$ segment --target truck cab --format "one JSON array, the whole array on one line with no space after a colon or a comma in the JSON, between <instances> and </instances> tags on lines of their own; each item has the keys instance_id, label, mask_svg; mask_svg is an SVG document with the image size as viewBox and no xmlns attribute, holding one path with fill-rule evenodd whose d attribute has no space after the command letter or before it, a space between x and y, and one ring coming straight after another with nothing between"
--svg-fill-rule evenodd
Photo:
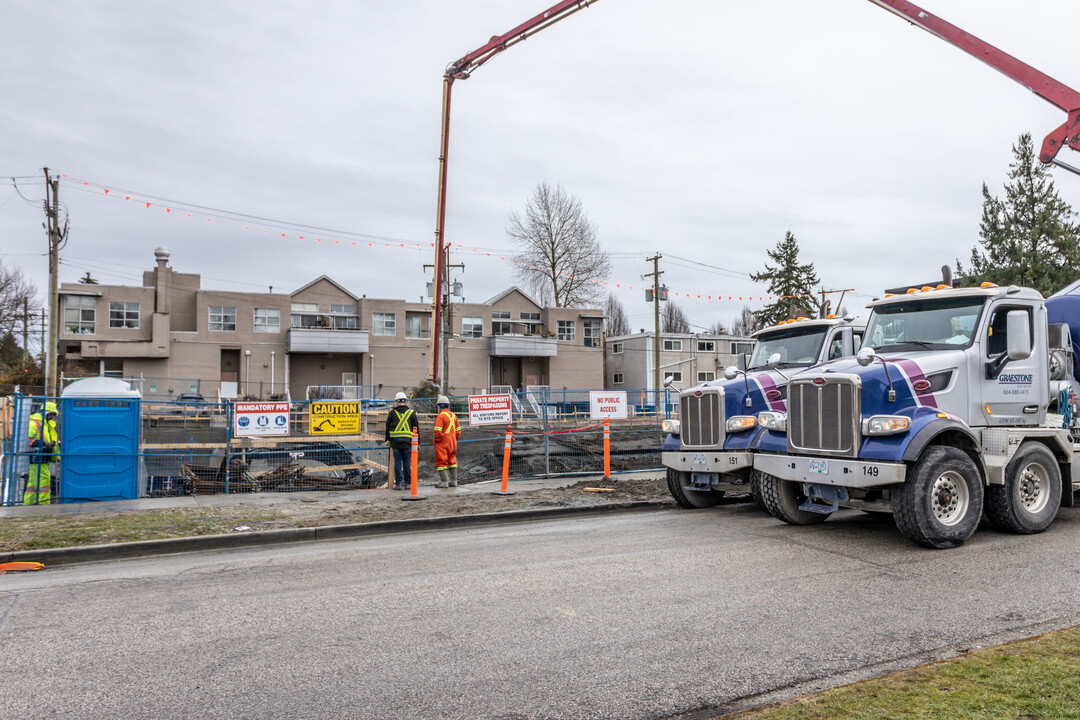
<instances>
[{"instance_id":1,"label":"truck cab","mask_svg":"<svg viewBox=\"0 0 1080 720\"><path fill-rule=\"evenodd\" d=\"M763 503L774 516L793 525L821 522L841 506L892 514L901 533L920 545L942 548L956 547L972 535L983 513L998 528L1021 533L1039 533L1051 524L1061 503L1071 504L1080 480L1073 479L1073 399L1080 388L1072 374L1072 348L1061 325L1048 325L1046 303L1036 290L987 284L977 288L932 287L916 288L872 302L862 349L855 358L818 367L791 380L786 411L760 413L758 422L764 427L755 460Z\"/></svg>"},{"instance_id":2,"label":"truck cab","mask_svg":"<svg viewBox=\"0 0 1080 720\"><path fill-rule=\"evenodd\" d=\"M752 337L757 342L744 370L727 368L724 379L701 384L680 393L678 420L665 420L663 430L668 433L662 449L662 461L666 468L669 489L678 505L689 508L710 507L720 502L725 493L756 494L753 472L753 453L761 432L756 419L761 411L785 411L788 379L816 365L852 356L859 348L866 323L856 318L832 316L820 319L798 318L756 332Z\"/></svg>"}]
</instances>

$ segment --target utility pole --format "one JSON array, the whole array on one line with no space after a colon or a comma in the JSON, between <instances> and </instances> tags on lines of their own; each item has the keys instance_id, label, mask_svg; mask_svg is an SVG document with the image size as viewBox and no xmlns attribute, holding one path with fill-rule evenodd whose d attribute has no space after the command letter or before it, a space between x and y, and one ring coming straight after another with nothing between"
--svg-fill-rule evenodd
<instances>
[{"instance_id":1,"label":"utility pole","mask_svg":"<svg viewBox=\"0 0 1080 720\"><path fill-rule=\"evenodd\" d=\"M658 268L658 263L662 256L658 253L653 257L646 259L654 264L654 272L643 275L646 277L653 277L654 328L654 390L658 392L662 388L660 362L660 312L659 308L660 296L659 276L663 274Z\"/></svg>"},{"instance_id":2,"label":"utility pole","mask_svg":"<svg viewBox=\"0 0 1080 720\"><path fill-rule=\"evenodd\" d=\"M441 349L442 375L438 383L444 394L448 392L450 386L449 379L449 348L453 328L452 305L451 300L454 288L450 278L450 268L456 268L464 271L465 264L450 264L450 244L446 244L441 264L441 271L436 273L436 278L442 273L445 280L442 288L436 289L434 282L432 286L432 297L441 300L440 305L445 305L445 312L438 313L443 328L437 331L433 326L431 331L434 336L438 332L442 342L434 344ZM440 270L435 265L425 264L424 269L434 268ZM433 359L433 367L438 367L437 361Z\"/></svg>"},{"instance_id":3,"label":"utility pole","mask_svg":"<svg viewBox=\"0 0 1080 720\"><path fill-rule=\"evenodd\" d=\"M29 332L28 303L28 299L24 297L23 328L23 363L24 367L29 364L30 352L28 342Z\"/></svg>"},{"instance_id":4,"label":"utility pole","mask_svg":"<svg viewBox=\"0 0 1080 720\"><path fill-rule=\"evenodd\" d=\"M45 395L55 397L57 393L57 366L59 323L58 277L59 251L62 235L59 225L59 178L50 178L48 167L44 168L46 184L46 206L49 249L49 276L50 282L48 320L48 343L46 353Z\"/></svg>"},{"instance_id":5,"label":"utility pole","mask_svg":"<svg viewBox=\"0 0 1080 720\"><path fill-rule=\"evenodd\" d=\"M835 312L839 314L844 297L847 292L854 292L854 289L840 289L826 290L823 288L818 292L822 296L821 307L825 309L826 301L826 296L830 294L840 293L841 297L836 306Z\"/></svg>"}]
</instances>

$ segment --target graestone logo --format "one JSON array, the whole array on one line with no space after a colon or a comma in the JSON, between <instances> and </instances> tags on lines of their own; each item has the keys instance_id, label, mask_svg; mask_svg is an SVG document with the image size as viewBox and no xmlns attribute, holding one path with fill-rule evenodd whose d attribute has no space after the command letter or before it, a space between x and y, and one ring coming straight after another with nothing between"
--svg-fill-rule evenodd
<instances>
[{"instance_id":1,"label":"graestone logo","mask_svg":"<svg viewBox=\"0 0 1080 720\"><path fill-rule=\"evenodd\" d=\"M1012 384L1016 385L1021 384L1032 384L1033 375L1029 373L1024 374L1020 373L1015 373L1011 374L1003 374L998 377L999 384Z\"/></svg>"}]
</instances>

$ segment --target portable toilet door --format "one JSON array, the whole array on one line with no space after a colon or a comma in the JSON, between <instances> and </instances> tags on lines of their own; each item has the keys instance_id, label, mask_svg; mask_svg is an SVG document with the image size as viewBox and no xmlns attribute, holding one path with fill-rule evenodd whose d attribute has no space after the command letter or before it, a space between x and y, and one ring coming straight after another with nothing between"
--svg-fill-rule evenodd
<instances>
[{"instance_id":1,"label":"portable toilet door","mask_svg":"<svg viewBox=\"0 0 1080 720\"><path fill-rule=\"evenodd\" d=\"M80 380L69 385L61 394L60 421L61 464L59 478L59 496L54 496L54 502L69 502L135 499L139 497L140 403L141 395L122 380L104 377L94 377Z\"/></svg>"}]
</instances>

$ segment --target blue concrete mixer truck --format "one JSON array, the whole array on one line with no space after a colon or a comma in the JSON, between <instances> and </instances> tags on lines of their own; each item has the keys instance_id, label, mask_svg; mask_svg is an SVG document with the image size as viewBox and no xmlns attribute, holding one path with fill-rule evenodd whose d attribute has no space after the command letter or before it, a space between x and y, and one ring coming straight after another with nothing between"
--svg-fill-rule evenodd
<instances>
[{"instance_id":1,"label":"blue concrete mixer truck","mask_svg":"<svg viewBox=\"0 0 1080 720\"><path fill-rule=\"evenodd\" d=\"M1073 506L1080 481L1080 421L1077 417L1080 333L1080 281L1046 300L1034 289L984 283L981 287L959 288L946 285L907 288L871 302L863 344L855 358L821 366L790 380L786 410L763 410L757 418L763 429L754 460L762 502L770 513L786 523L801 525L821 522L841 507L892 514L899 532L917 544L935 548L956 548L972 535L983 516L1000 530L1023 534L1038 533L1052 525L1060 506Z\"/></svg>"}]
</instances>

